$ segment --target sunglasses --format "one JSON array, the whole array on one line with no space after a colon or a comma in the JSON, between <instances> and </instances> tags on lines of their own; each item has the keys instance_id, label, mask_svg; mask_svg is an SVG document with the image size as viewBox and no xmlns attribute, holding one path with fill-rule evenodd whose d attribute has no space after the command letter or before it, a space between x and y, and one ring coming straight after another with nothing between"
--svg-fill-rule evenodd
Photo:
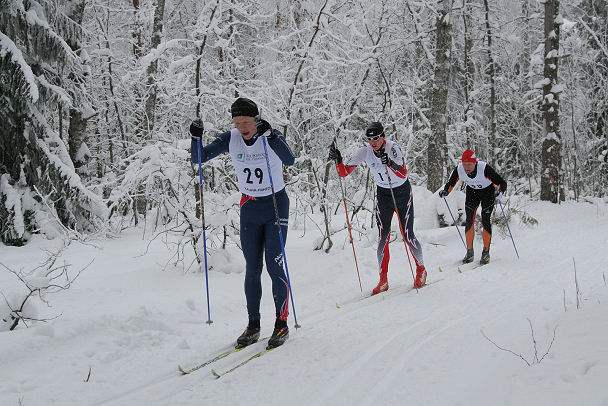
<instances>
[{"instance_id":1,"label":"sunglasses","mask_svg":"<svg viewBox=\"0 0 608 406\"><path fill-rule=\"evenodd\" d=\"M383 135L382 133L382 135L370 136L364 136L364 141L376 141L380 139Z\"/></svg>"}]
</instances>

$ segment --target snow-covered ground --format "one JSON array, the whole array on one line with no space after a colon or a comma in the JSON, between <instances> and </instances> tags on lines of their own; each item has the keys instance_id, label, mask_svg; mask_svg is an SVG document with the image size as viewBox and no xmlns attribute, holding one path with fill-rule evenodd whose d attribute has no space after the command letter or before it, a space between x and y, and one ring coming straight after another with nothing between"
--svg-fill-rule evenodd
<instances>
[{"instance_id":1,"label":"snow-covered ground","mask_svg":"<svg viewBox=\"0 0 608 406\"><path fill-rule=\"evenodd\" d=\"M220 262L209 275L212 326L208 324L204 274L164 268L171 250L159 237L150 244L141 229L127 231L118 239L99 240L89 244L73 243L62 258L75 272L94 260L69 289L47 297L51 308L34 299L39 318L58 318L0 333L0 406L100 405L476 405L585 405L608 406L608 205L605 201L556 204L520 200L518 206L540 222L534 227L525 226L516 219L510 224L521 259L517 258L510 238L495 230L489 266L457 269L465 250L454 227L438 228L431 214L445 203L416 187L415 192L417 238L422 241L429 285L418 291L407 289L413 281L401 238L391 243L390 289L386 294L355 301L362 295L345 231L338 235L329 254L311 249L317 236L311 226L290 228L286 251L300 330L294 329L290 314L290 340L283 346L216 380L208 367L181 377L176 366L194 366L232 344L247 324L242 273L232 271L243 262L240 252L231 247L231 263L223 270ZM58 242L36 238L25 247L0 247L0 262L15 271L33 269ZM375 229L369 229L369 239L355 239L364 293L376 285ZM267 274L264 276L262 335L272 333L274 311ZM9 301L23 285L4 269L0 272L0 289ZM212 364L222 372L261 348L261 343ZM481 251L481 241L476 240L476 261ZM335 225L344 220L338 212ZM186 263L194 255L187 251Z\"/></svg>"}]
</instances>

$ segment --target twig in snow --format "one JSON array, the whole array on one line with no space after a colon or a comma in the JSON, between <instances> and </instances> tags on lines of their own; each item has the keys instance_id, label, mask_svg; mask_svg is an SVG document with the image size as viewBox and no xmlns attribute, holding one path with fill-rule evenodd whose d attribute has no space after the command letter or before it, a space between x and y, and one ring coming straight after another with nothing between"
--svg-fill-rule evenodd
<instances>
[{"instance_id":1,"label":"twig in snow","mask_svg":"<svg viewBox=\"0 0 608 406\"><path fill-rule=\"evenodd\" d=\"M575 260L573 257L574 274L575 278L576 298L577 309L580 309L580 290L577 277L577 272L576 267Z\"/></svg>"},{"instance_id":2,"label":"twig in snow","mask_svg":"<svg viewBox=\"0 0 608 406\"><path fill-rule=\"evenodd\" d=\"M524 356L509 349L499 346L496 342L491 339L481 330L480 331L483 337L485 338L497 348L503 351L508 352L523 360L528 366L535 364L540 364L550 351L555 340L556 334L557 325L555 326L552 339L545 353L539 359L538 352L537 343L535 338L534 333L533 327L530 319L527 319L529 323L531 331L532 340L534 353L533 359L529 361Z\"/></svg>"},{"instance_id":3,"label":"twig in snow","mask_svg":"<svg viewBox=\"0 0 608 406\"><path fill-rule=\"evenodd\" d=\"M521 354L516 353L510 349L504 348L500 346L486 335L483 331L484 330L480 330L481 334L485 338L490 342L497 348L503 351L509 352L510 353L521 359L529 366L531 366L530 362L525 359Z\"/></svg>"}]
</instances>

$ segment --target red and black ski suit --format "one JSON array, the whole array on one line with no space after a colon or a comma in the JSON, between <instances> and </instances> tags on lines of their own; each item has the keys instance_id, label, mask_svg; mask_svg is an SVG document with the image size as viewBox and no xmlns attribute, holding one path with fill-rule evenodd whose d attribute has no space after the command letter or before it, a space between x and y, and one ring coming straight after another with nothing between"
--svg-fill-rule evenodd
<instances>
[{"instance_id":1,"label":"red and black ski suit","mask_svg":"<svg viewBox=\"0 0 608 406\"><path fill-rule=\"evenodd\" d=\"M455 167L449 179L444 188L448 193L453 189L462 174L462 179L467 185L466 189L465 210L466 217L465 224L465 232L467 249L472 249L475 231L473 227L476 215L477 208L481 204L481 213L483 232L484 250L489 250L492 235L491 216L494 207L496 191L496 184L501 192L505 194L507 187L507 183L490 165L483 161L478 161L474 169L470 174L466 174L463 169L461 163ZM478 173L479 168L483 168L483 173Z\"/></svg>"}]
</instances>

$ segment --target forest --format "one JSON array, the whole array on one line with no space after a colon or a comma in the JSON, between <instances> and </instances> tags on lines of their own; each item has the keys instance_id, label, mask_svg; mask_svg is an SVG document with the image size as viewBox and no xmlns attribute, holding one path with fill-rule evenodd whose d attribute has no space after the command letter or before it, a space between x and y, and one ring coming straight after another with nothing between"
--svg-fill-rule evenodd
<instances>
[{"instance_id":1,"label":"forest","mask_svg":"<svg viewBox=\"0 0 608 406\"><path fill-rule=\"evenodd\" d=\"M368 170L359 170L340 184L327 150L334 140L347 157L359 146L367 123L382 121L388 138L398 142L404 153L411 183L435 193L443 185L464 149L472 148L509 180L509 193L553 202L605 196L608 179L608 4L603 0L397 0L203 0L0 0L0 240L7 245L23 246L36 233L51 238L61 235L115 234L134 225L183 235L182 249L191 245L196 251L202 231L201 206L213 250L238 242L238 190L229 156L204 164L200 194L198 168L190 163L188 126L193 119L202 118L205 128L203 143L209 143L221 132L231 128L230 105L237 96L249 97L259 105L262 117L283 133L296 155L296 164L284 170L294 219L321 212L325 220L312 227L320 234L315 249L331 250L331 220L345 200L354 229L372 224L370 202L375 190Z\"/></svg>"}]
</instances>

